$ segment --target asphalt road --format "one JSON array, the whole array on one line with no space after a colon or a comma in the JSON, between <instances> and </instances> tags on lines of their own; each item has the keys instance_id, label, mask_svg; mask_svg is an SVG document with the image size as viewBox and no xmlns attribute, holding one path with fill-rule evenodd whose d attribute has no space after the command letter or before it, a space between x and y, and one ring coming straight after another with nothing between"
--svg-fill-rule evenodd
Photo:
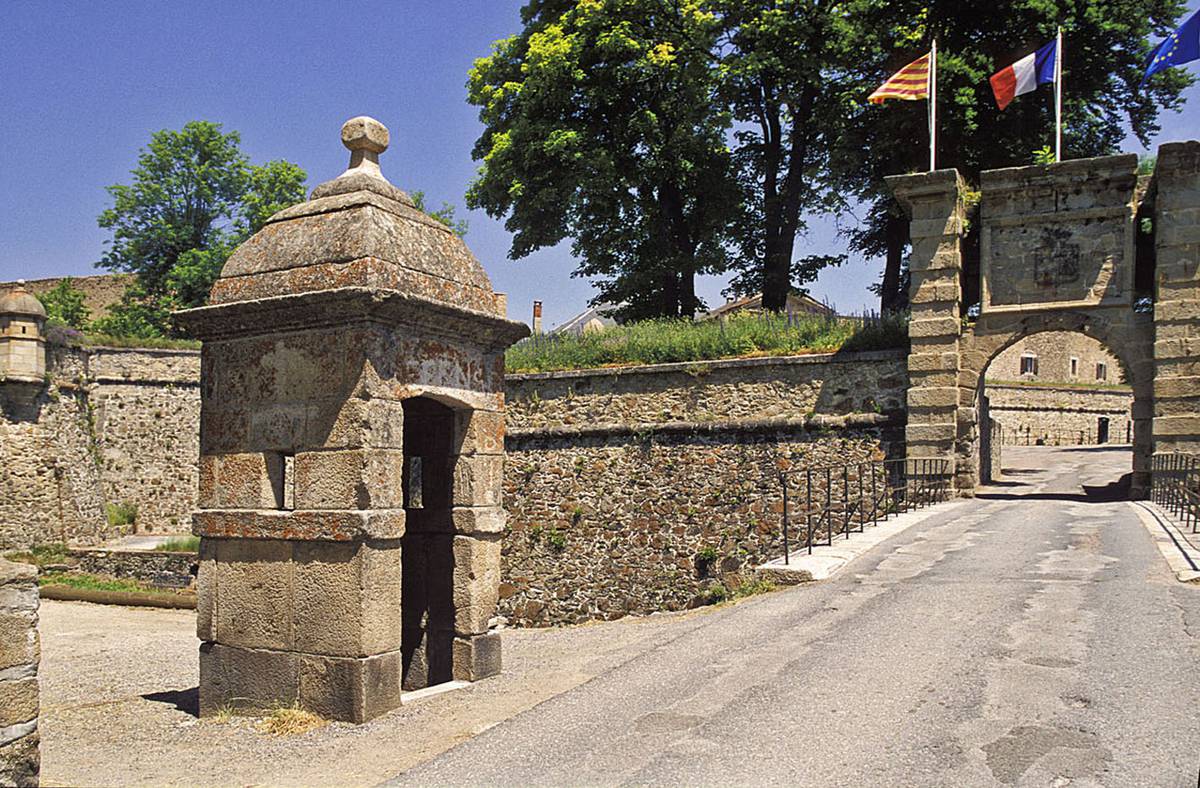
<instances>
[{"instance_id":1,"label":"asphalt road","mask_svg":"<svg viewBox=\"0 0 1200 788\"><path fill-rule=\"evenodd\" d=\"M707 614L648 651L485 732L395 779L395 785L770 784L813 786L1197 786L1200 773L1200 588L1177 583L1129 504L1115 499L1107 485L1128 469L1128 452L1094 449L1007 449L1008 482L953 510L936 514L862 556L830 582L769 594Z\"/></svg>"}]
</instances>

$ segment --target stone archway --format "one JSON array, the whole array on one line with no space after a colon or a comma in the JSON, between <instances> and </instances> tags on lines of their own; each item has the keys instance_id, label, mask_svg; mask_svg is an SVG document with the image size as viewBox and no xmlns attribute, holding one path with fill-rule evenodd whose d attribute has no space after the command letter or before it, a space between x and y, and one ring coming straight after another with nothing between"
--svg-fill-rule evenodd
<instances>
[{"instance_id":1,"label":"stone archway","mask_svg":"<svg viewBox=\"0 0 1200 788\"><path fill-rule=\"evenodd\" d=\"M1126 366L1134 392L1134 497L1147 494L1151 456L1158 451L1200 451L1200 295L1200 142L1163 145L1154 177L1137 177L1137 156L1126 155L984 172L980 192L972 192L954 169L888 178L889 186L911 217L910 300L911 305L907 445L909 458L944 457L954 460L956 490L971 496L978 481L978 391L981 377L994 355L1021 338L1044 331L1078 331L1104 344ZM979 312L963 309L962 252L967 199L980 199L981 268ZM1148 219L1154 230L1153 254L1136 255L1140 224ZM1153 285L1153 313L1145 308L1147 282Z\"/></svg>"},{"instance_id":2,"label":"stone archway","mask_svg":"<svg viewBox=\"0 0 1200 788\"><path fill-rule=\"evenodd\" d=\"M1079 310L1045 312L1019 317L984 316L964 330L962 338L959 376L963 386L958 421L958 439L955 449L960 489L965 491L968 483L973 487L983 479L979 468L980 414L978 399L988 365L1003 351L1020 340L1044 332L1077 332L1095 340L1116 357L1128 374L1134 400L1133 456L1131 494L1138 499L1148 494L1150 459L1152 455L1151 418L1153 395L1153 325L1150 316L1134 313L1130 310L1102 308L1088 312Z\"/></svg>"}]
</instances>

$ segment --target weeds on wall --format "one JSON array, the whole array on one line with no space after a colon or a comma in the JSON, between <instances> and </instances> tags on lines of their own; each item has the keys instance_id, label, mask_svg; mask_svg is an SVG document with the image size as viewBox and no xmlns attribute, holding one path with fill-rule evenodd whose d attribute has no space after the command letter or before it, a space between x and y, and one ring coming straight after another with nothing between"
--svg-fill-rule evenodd
<instances>
[{"instance_id":1,"label":"weeds on wall","mask_svg":"<svg viewBox=\"0 0 1200 788\"><path fill-rule=\"evenodd\" d=\"M70 555L66 544L59 542L31 546L30 549L6 553L4 557L11 561L32 564L39 567L50 565L72 564L76 562Z\"/></svg>"},{"instance_id":2,"label":"weeds on wall","mask_svg":"<svg viewBox=\"0 0 1200 788\"><path fill-rule=\"evenodd\" d=\"M138 504L127 502L121 502L119 503L110 503L106 505L106 514L108 525L114 528L132 525L136 523L138 511Z\"/></svg>"},{"instance_id":3,"label":"weeds on wall","mask_svg":"<svg viewBox=\"0 0 1200 788\"><path fill-rule=\"evenodd\" d=\"M907 317L895 316L854 318L759 313L730 316L726 321L648 320L584 334L534 335L514 345L505 353L508 372L534 372L627 365L702 361L729 358L789 355L821 352L874 350L907 347Z\"/></svg>"},{"instance_id":4,"label":"weeds on wall","mask_svg":"<svg viewBox=\"0 0 1200 788\"><path fill-rule=\"evenodd\" d=\"M200 537L196 536L184 536L171 538L159 544L155 549L156 551L167 552L180 552L197 553L199 548Z\"/></svg>"}]
</instances>

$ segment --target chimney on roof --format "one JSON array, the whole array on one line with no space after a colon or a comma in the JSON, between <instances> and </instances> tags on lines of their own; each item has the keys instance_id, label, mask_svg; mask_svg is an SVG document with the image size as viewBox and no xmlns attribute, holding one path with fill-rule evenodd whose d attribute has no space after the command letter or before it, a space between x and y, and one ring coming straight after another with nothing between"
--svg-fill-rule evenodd
<instances>
[{"instance_id":1,"label":"chimney on roof","mask_svg":"<svg viewBox=\"0 0 1200 788\"><path fill-rule=\"evenodd\" d=\"M542 301L536 299L533 303L533 313L532 330L533 334L538 335L542 334Z\"/></svg>"}]
</instances>

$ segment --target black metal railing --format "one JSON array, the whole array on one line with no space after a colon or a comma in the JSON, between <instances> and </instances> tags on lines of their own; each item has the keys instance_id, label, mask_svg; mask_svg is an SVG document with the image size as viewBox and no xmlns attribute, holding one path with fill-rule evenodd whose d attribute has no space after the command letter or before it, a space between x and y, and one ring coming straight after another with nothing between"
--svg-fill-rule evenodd
<instances>
[{"instance_id":1,"label":"black metal railing","mask_svg":"<svg viewBox=\"0 0 1200 788\"><path fill-rule=\"evenodd\" d=\"M1152 500L1175 517L1182 528L1196 534L1200 528L1200 456L1183 453L1161 453L1153 456L1151 465L1152 479Z\"/></svg>"},{"instance_id":2,"label":"black metal railing","mask_svg":"<svg viewBox=\"0 0 1200 788\"><path fill-rule=\"evenodd\" d=\"M834 537L864 532L866 525L875 525L893 515L921 508L950 498L952 467L950 460L941 457L869 461L790 470L780 473L782 492L782 531L784 550L784 564L788 563L793 533L799 536L799 548L811 552L815 543L832 546Z\"/></svg>"},{"instance_id":3,"label":"black metal railing","mask_svg":"<svg viewBox=\"0 0 1200 788\"><path fill-rule=\"evenodd\" d=\"M1000 446L1053 446L1127 444L1132 441L1132 424L1128 423L1123 426L1116 424L1105 435L1098 427L1068 430L1044 430L1036 431L1028 427L1002 428L1000 435Z\"/></svg>"}]
</instances>

